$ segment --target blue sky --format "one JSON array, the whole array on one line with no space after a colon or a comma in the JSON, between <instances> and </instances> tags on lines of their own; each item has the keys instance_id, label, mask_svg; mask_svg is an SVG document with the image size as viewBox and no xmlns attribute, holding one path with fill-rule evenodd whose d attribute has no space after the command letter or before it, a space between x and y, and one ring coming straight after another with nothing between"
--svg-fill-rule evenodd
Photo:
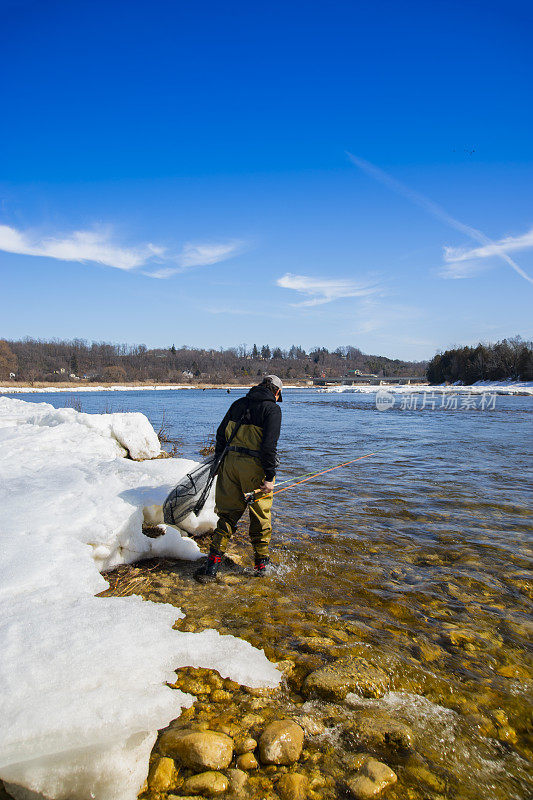
<instances>
[{"instance_id":1,"label":"blue sky","mask_svg":"<svg viewBox=\"0 0 533 800\"><path fill-rule=\"evenodd\" d=\"M215 347L242 344L356 346L367 352L414 359L431 357L438 348L516 335L531 338L531 300L533 292L533 208L531 4L524 2L271 2L267 3L89 0L0 0L0 165L0 337L80 338L161 346L180 345Z\"/></svg>"}]
</instances>

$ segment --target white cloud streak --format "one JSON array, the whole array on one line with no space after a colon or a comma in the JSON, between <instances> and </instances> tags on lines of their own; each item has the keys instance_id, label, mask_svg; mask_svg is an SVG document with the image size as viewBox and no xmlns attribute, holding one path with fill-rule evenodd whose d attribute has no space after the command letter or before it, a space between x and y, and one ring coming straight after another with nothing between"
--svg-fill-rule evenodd
<instances>
[{"instance_id":1,"label":"white cloud streak","mask_svg":"<svg viewBox=\"0 0 533 800\"><path fill-rule=\"evenodd\" d=\"M199 266L208 266L228 259L236 255L243 250L244 244L240 241L237 240L226 243L216 244L200 244L186 243L183 248L181 253L174 257L178 266L170 267L166 267L143 273L153 278L164 279Z\"/></svg>"},{"instance_id":2,"label":"white cloud streak","mask_svg":"<svg viewBox=\"0 0 533 800\"><path fill-rule=\"evenodd\" d=\"M411 189L368 161L352 154L347 152L350 161L367 174L397 193L405 197L435 218L452 228L466 235L471 239L484 247L498 247L495 243L482 232L461 222L453 217L440 206L421 194ZM533 279L502 249L495 254L528 282L533 283ZM463 277L466 275L449 274L449 270L445 273L445 277Z\"/></svg>"},{"instance_id":3,"label":"white cloud streak","mask_svg":"<svg viewBox=\"0 0 533 800\"><path fill-rule=\"evenodd\" d=\"M315 306L327 303L343 298L362 297L374 294L379 291L379 287L374 283L358 283L344 279L322 279L288 273L276 280L277 285L283 288L291 289L308 296L309 299L291 305L298 307L306 307Z\"/></svg>"},{"instance_id":4,"label":"white cloud streak","mask_svg":"<svg viewBox=\"0 0 533 800\"><path fill-rule=\"evenodd\" d=\"M230 258L243 249L243 243L237 240L218 244L186 243L180 252L172 253L166 247L150 243L146 243L132 247L121 246L113 241L112 229L108 226L90 230L77 231L61 236L49 236L45 237L26 231L20 231L6 225L0 225L0 251L23 255L36 256L83 263L90 262L126 271L140 270L144 275L154 278L166 278L196 267L211 265Z\"/></svg>"},{"instance_id":5,"label":"white cloud streak","mask_svg":"<svg viewBox=\"0 0 533 800\"><path fill-rule=\"evenodd\" d=\"M480 261L494 257L500 257L510 251L522 251L533 247L533 229L524 234L517 236L508 236L491 244L473 248L444 247L444 260L447 265L445 274L449 277L465 277L486 268Z\"/></svg>"}]
</instances>

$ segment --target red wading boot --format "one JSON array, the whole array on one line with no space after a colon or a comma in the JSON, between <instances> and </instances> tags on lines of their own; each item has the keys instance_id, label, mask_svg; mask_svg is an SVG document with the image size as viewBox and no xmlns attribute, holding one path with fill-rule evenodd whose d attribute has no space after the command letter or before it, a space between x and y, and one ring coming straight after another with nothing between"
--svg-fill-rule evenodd
<instances>
[{"instance_id":1,"label":"red wading boot","mask_svg":"<svg viewBox=\"0 0 533 800\"><path fill-rule=\"evenodd\" d=\"M258 557L255 559L254 572L254 577L264 577L271 574L271 570L269 566L270 561L269 557Z\"/></svg>"},{"instance_id":2,"label":"red wading boot","mask_svg":"<svg viewBox=\"0 0 533 800\"><path fill-rule=\"evenodd\" d=\"M202 584L205 584L216 581L217 573L221 562L222 556L215 551L210 551L206 563L195 572L194 575L195 580Z\"/></svg>"}]
</instances>

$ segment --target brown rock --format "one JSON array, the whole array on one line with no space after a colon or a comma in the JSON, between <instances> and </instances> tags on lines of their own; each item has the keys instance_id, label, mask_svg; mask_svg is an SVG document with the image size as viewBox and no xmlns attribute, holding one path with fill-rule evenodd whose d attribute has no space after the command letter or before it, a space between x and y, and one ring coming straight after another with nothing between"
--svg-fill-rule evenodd
<instances>
[{"instance_id":1,"label":"brown rock","mask_svg":"<svg viewBox=\"0 0 533 800\"><path fill-rule=\"evenodd\" d=\"M409 774L415 778L417 782L421 782L434 791L443 794L446 789L446 782L422 765L418 765L408 769Z\"/></svg>"},{"instance_id":2,"label":"brown rock","mask_svg":"<svg viewBox=\"0 0 533 800\"><path fill-rule=\"evenodd\" d=\"M234 747L235 753L238 755L253 751L257 746L257 742L254 738L250 737L247 737L236 740Z\"/></svg>"},{"instance_id":3,"label":"brown rock","mask_svg":"<svg viewBox=\"0 0 533 800\"><path fill-rule=\"evenodd\" d=\"M372 756L368 753L361 752L363 753L349 753L343 754L342 758L342 762L348 771L355 772L360 769L360 768L366 760Z\"/></svg>"},{"instance_id":4,"label":"brown rock","mask_svg":"<svg viewBox=\"0 0 533 800\"><path fill-rule=\"evenodd\" d=\"M157 792L163 792L168 790L172 785L176 772L173 759L166 757L161 757L154 763L150 769L148 777L148 785L151 790Z\"/></svg>"},{"instance_id":5,"label":"brown rock","mask_svg":"<svg viewBox=\"0 0 533 800\"><path fill-rule=\"evenodd\" d=\"M247 752L238 756L236 764L238 768L245 771L251 771L257 769L259 765L253 753L251 752Z\"/></svg>"},{"instance_id":6,"label":"brown rock","mask_svg":"<svg viewBox=\"0 0 533 800\"><path fill-rule=\"evenodd\" d=\"M331 638L314 636L316 637L302 637L296 641L300 649L304 652L316 653L317 652L330 652L331 649L335 647L335 643Z\"/></svg>"},{"instance_id":7,"label":"brown rock","mask_svg":"<svg viewBox=\"0 0 533 800\"><path fill-rule=\"evenodd\" d=\"M298 724L291 720L276 720L267 725L260 737L259 742L260 759L265 764L278 764L289 765L298 760L302 751L304 736L304 731Z\"/></svg>"},{"instance_id":8,"label":"brown rock","mask_svg":"<svg viewBox=\"0 0 533 800\"><path fill-rule=\"evenodd\" d=\"M283 675L287 677L294 671L295 666L294 661L289 659L285 659L276 663L275 666Z\"/></svg>"},{"instance_id":9,"label":"brown rock","mask_svg":"<svg viewBox=\"0 0 533 800\"><path fill-rule=\"evenodd\" d=\"M303 800L307 797L308 781L306 776L296 773L290 773L282 776L276 785L276 789L282 800Z\"/></svg>"},{"instance_id":10,"label":"brown rock","mask_svg":"<svg viewBox=\"0 0 533 800\"><path fill-rule=\"evenodd\" d=\"M216 771L208 771L193 776L184 781L179 791L187 795L199 795L205 797L215 796L223 793L228 789L229 781L227 777L221 773Z\"/></svg>"},{"instance_id":11,"label":"brown rock","mask_svg":"<svg viewBox=\"0 0 533 800\"><path fill-rule=\"evenodd\" d=\"M221 689L216 689L212 691L210 698L212 702L225 703L230 702L232 698L232 694L231 693Z\"/></svg>"},{"instance_id":12,"label":"brown rock","mask_svg":"<svg viewBox=\"0 0 533 800\"><path fill-rule=\"evenodd\" d=\"M214 729L218 732L223 733L235 740L235 739L240 733L240 727L232 723L217 725Z\"/></svg>"},{"instance_id":13,"label":"brown rock","mask_svg":"<svg viewBox=\"0 0 533 800\"><path fill-rule=\"evenodd\" d=\"M315 717L308 715L303 715L298 718L298 722L304 730L305 734L310 736L322 734L325 732L325 726L320 720Z\"/></svg>"},{"instance_id":14,"label":"brown rock","mask_svg":"<svg viewBox=\"0 0 533 800\"><path fill-rule=\"evenodd\" d=\"M191 796L187 796L172 794L168 794L167 796L167 800L202 800L202 796L197 795Z\"/></svg>"},{"instance_id":15,"label":"brown rock","mask_svg":"<svg viewBox=\"0 0 533 800\"><path fill-rule=\"evenodd\" d=\"M414 736L410 727L385 715L373 713L364 712L355 716L349 727L344 730L343 737L347 747L354 749L367 748L386 753L411 750L413 746Z\"/></svg>"},{"instance_id":16,"label":"brown rock","mask_svg":"<svg viewBox=\"0 0 533 800\"><path fill-rule=\"evenodd\" d=\"M233 793L238 795L244 791L244 788L248 780L248 775L243 771L239 769L228 769L226 773L228 778L229 784L229 790Z\"/></svg>"},{"instance_id":17,"label":"brown rock","mask_svg":"<svg viewBox=\"0 0 533 800\"><path fill-rule=\"evenodd\" d=\"M180 689L185 692L198 696L209 694L211 688L198 679L186 676L178 676L178 678L173 686Z\"/></svg>"},{"instance_id":18,"label":"brown rock","mask_svg":"<svg viewBox=\"0 0 533 800\"><path fill-rule=\"evenodd\" d=\"M356 800L371 800L381 794L383 790L397 781L397 776L387 765L382 763L373 758L369 758L364 762L356 776L347 782L346 785Z\"/></svg>"},{"instance_id":19,"label":"brown rock","mask_svg":"<svg viewBox=\"0 0 533 800\"><path fill-rule=\"evenodd\" d=\"M309 674L303 684L302 690L305 696L316 696L337 701L342 701L350 691L365 697L381 697L388 690L389 682L387 674L382 670L372 665L360 656L350 656L336 661Z\"/></svg>"},{"instance_id":20,"label":"brown rock","mask_svg":"<svg viewBox=\"0 0 533 800\"><path fill-rule=\"evenodd\" d=\"M278 688L273 689L268 687L246 687L245 692L253 697L270 697L274 695Z\"/></svg>"},{"instance_id":21,"label":"brown rock","mask_svg":"<svg viewBox=\"0 0 533 800\"><path fill-rule=\"evenodd\" d=\"M413 652L417 658L421 659L427 662L432 662L440 658L445 654L442 648L428 641L421 640L413 646Z\"/></svg>"},{"instance_id":22,"label":"brown rock","mask_svg":"<svg viewBox=\"0 0 533 800\"><path fill-rule=\"evenodd\" d=\"M214 673L208 674L206 679L208 684L214 689L220 689L224 688L224 681L218 674Z\"/></svg>"},{"instance_id":23,"label":"brown rock","mask_svg":"<svg viewBox=\"0 0 533 800\"><path fill-rule=\"evenodd\" d=\"M208 769L212 770L223 769L229 766L233 755L233 740L224 734L211 731L193 731L189 729L177 730L170 730L163 733L159 742L159 751L163 754L176 759L184 766L197 770Z\"/></svg>"},{"instance_id":24,"label":"brown rock","mask_svg":"<svg viewBox=\"0 0 533 800\"><path fill-rule=\"evenodd\" d=\"M272 702L268 699L264 698L257 697L259 698L253 698L250 702L249 706L251 710L260 710L265 708Z\"/></svg>"}]
</instances>

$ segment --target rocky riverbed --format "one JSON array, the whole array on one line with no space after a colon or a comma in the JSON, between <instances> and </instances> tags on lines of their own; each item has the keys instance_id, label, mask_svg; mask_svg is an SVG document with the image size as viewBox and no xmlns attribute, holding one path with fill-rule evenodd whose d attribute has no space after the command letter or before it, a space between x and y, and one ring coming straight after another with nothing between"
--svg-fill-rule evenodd
<instances>
[{"instance_id":1,"label":"rocky riverbed","mask_svg":"<svg viewBox=\"0 0 533 800\"><path fill-rule=\"evenodd\" d=\"M527 800L532 786L532 718L525 698L531 687L531 673L521 645L522 629L509 625L479 624L479 588L456 581L445 596L402 603L384 592L382 603L371 602L368 571L354 564L351 579L350 614L334 612L328 583L329 569L320 569L301 542L292 542L289 565L286 554L274 551L274 575L256 580L244 566L250 560L249 545L241 532L231 547L218 583L201 588L191 577L197 564L159 560L121 568L106 575L112 585L107 594L137 593L154 602L172 603L186 611L186 618L175 623L178 630L195 631L210 628L237 635L264 649L283 675L279 690L256 690L222 679L217 672L190 668L178 670L173 687L192 693L198 700L160 734L151 756L149 776L141 800L221 796L273 800L385 797L390 800ZM448 614L450 593L458 610ZM425 555L434 568L440 556ZM404 567L402 578L409 587L409 570ZM321 554L326 553L328 537L325 533ZM484 603L490 602L484 586Z\"/></svg>"}]
</instances>

